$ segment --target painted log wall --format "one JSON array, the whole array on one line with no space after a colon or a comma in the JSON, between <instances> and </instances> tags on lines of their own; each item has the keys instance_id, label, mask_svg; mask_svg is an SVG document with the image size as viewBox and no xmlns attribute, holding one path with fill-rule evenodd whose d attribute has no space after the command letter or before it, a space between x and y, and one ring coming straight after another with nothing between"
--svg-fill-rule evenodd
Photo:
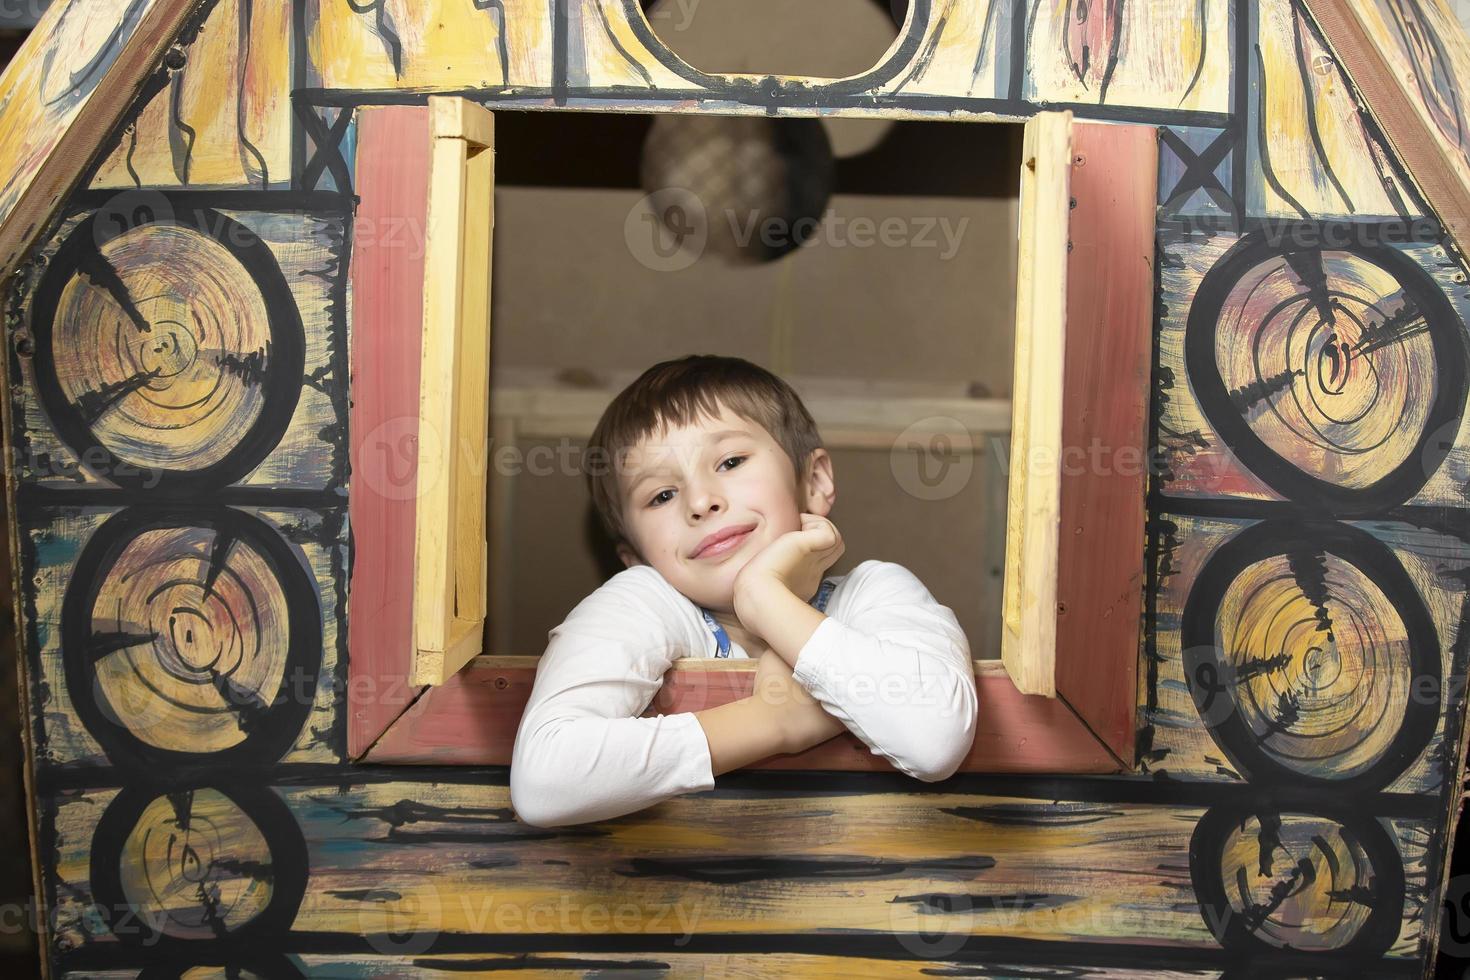
<instances>
[{"instance_id":1,"label":"painted log wall","mask_svg":"<svg viewBox=\"0 0 1470 980\"><path fill-rule=\"evenodd\" d=\"M626 966L650 972L828 971L1065 967L1087 976L1222 974L1244 965L1300 973L1340 966L1413 976L1429 953L1463 760L1467 577L1466 274L1299 2L1200 0L1189 19L1164 4L1136 4L1078 26L1060 1L919 0L887 59L861 77L830 82L706 76L668 54L632 0L470 3L217 0L178 63L110 136L112 149L69 202L7 298L9 468L51 967L61 976L126 976L235 962L263 975L437 975L514 960L522 971ZM346 596L350 573L348 424L354 106L421 100L425 91L469 91L492 107L1021 119L1042 106L1160 127L1156 308L1145 611L1139 632L1140 770L1116 779L965 776L931 786L880 774L737 773L707 793L602 825L543 832L512 820L503 769L357 768L346 761ZM1436 82L1423 96L1426 119L1460 119L1466 48L1440 3L1381 2L1383 46ZM201 635L219 639L227 661L206 658ZM1438 126L1465 153L1465 128Z\"/></svg>"}]
</instances>

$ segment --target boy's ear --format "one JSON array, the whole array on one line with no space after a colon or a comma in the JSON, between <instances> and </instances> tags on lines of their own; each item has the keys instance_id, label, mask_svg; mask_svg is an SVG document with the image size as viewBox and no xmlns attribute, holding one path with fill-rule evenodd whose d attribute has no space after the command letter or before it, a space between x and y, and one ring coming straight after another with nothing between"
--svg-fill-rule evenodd
<instances>
[{"instance_id":1,"label":"boy's ear","mask_svg":"<svg viewBox=\"0 0 1470 980\"><path fill-rule=\"evenodd\" d=\"M802 505L805 512L824 517L829 514L834 504L836 495L832 461L827 449L819 448L812 451L808 459L806 473L803 483Z\"/></svg>"},{"instance_id":2,"label":"boy's ear","mask_svg":"<svg viewBox=\"0 0 1470 980\"><path fill-rule=\"evenodd\" d=\"M644 564L644 563L634 550L625 542L619 542L616 546L617 553L626 568Z\"/></svg>"}]
</instances>

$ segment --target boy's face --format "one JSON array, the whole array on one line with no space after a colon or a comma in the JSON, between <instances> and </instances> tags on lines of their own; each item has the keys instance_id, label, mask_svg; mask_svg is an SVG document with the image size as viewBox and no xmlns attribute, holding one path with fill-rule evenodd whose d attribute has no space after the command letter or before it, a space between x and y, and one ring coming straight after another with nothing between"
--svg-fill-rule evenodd
<instances>
[{"instance_id":1,"label":"boy's face","mask_svg":"<svg viewBox=\"0 0 1470 980\"><path fill-rule=\"evenodd\" d=\"M619 477L625 531L637 555L620 546L619 552L625 564L648 563L684 596L711 610L732 610L735 577L751 558L784 533L800 530L803 511L826 517L835 498L830 458L825 450L816 450L807 462L807 478L799 482L789 456L764 428L721 407L718 419L700 418L689 426L656 432L631 449ZM709 536L732 530L738 534L712 545Z\"/></svg>"}]
</instances>

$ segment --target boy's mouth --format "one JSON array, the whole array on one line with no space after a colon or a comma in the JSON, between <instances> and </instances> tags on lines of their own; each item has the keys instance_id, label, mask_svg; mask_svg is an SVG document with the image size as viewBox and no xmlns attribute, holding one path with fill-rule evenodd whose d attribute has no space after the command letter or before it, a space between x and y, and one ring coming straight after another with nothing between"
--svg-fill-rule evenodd
<instances>
[{"instance_id":1,"label":"boy's mouth","mask_svg":"<svg viewBox=\"0 0 1470 980\"><path fill-rule=\"evenodd\" d=\"M691 558L709 558L725 554L738 548L755 528L756 523L737 525L714 532L703 539L691 554Z\"/></svg>"}]
</instances>

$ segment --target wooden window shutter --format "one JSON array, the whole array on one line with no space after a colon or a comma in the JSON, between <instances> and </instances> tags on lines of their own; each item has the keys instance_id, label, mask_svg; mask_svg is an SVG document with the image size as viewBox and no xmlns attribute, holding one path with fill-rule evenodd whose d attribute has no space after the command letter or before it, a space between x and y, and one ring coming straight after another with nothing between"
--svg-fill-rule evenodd
<instances>
[{"instance_id":1,"label":"wooden window shutter","mask_svg":"<svg viewBox=\"0 0 1470 980\"><path fill-rule=\"evenodd\" d=\"M1012 421L1009 462L1001 651L1003 663L1020 692L1055 697L1056 593L1060 510L1060 467L1066 320L1067 245L1072 151L1072 112L1039 112L1026 123L1023 138L1018 231L1019 235Z\"/></svg>"},{"instance_id":2,"label":"wooden window shutter","mask_svg":"<svg viewBox=\"0 0 1470 980\"><path fill-rule=\"evenodd\" d=\"M494 116L482 106L462 97L429 97L432 147L425 260L414 566L414 684L440 684L481 651L487 598L486 494L494 170Z\"/></svg>"},{"instance_id":3,"label":"wooden window shutter","mask_svg":"<svg viewBox=\"0 0 1470 980\"><path fill-rule=\"evenodd\" d=\"M1072 121L1071 112L1041 112L1026 123L1022 153L1015 362L1001 645L1003 663L1021 693L1063 698L1100 730L1116 733L1119 746L1132 738L1122 719L1131 719L1143 574L1144 512L1147 489L1147 425L1158 166L1157 130L1147 126Z\"/></svg>"}]
</instances>

